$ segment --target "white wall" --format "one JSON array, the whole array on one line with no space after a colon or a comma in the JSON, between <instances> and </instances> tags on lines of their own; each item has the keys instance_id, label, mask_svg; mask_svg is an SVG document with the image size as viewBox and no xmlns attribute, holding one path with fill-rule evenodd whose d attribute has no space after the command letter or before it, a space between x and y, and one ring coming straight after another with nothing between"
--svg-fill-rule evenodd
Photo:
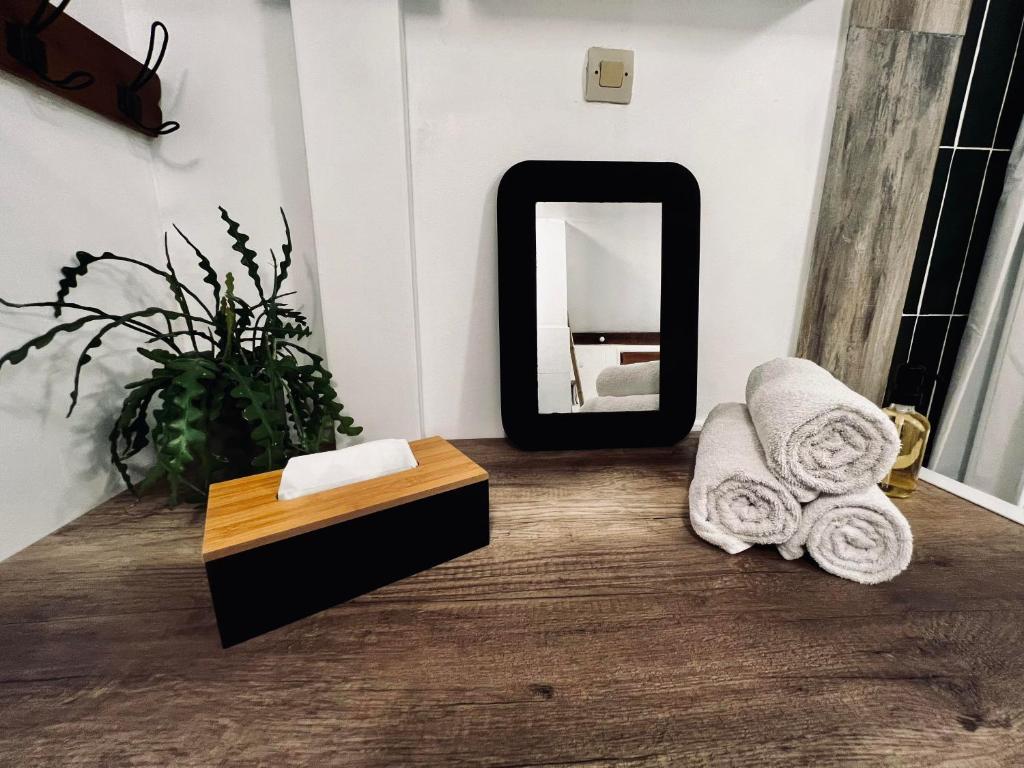
<instances>
[{"instance_id":1,"label":"white wall","mask_svg":"<svg viewBox=\"0 0 1024 768\"><path fill-rule=\"evenodd\" d=\"M845 4L834 0L653 0L602 4L581 0L408 0L292 0L293 34L284 0L235 0L231 3L141 1L75 4L72 15L141 58L152 18L162 18L171 30L171 45L161 71L167 116L182 121L182 132L152 142L0 73L1 278L6 297L20 301L54 294L57 271L79 247L159 258L160 232L173 219L209 251L231 261L215 206L225 204L261 247L280 244L279 203L291 214L300 304L315 314L317 275L329 337L328 354L346 404L371 436L441 433L451 437L500 435L494 194L502 172L523 158L673 160L691 168L703 190L699 417L719 400L739 397L750 366L792 349L831 108L830 97ZM0 512L0 558L52 530L117 489L105 458L105 435L124 380L140 371L128 340L107 344L87 375L82 407L71 422L62 419L74 347L61 344L34 356L37 364L0 371L0 457L4 478ZM638 53L632 106L583 103L581 66L588 45L631 47ZM124 310L163 288L96 273L80 296ZM45 316L2 313L0 343L5 350L45 328Z\"/></svg>"},{"instance_id":2,"label":"white wall","mask_svg":"<svg viewBox=\"0 0 1024 768\"><path fill-rule=\"evenodd\" d=\"M619 331L624 332L659 332L661 299L661 205L648 203L568 203L566 208L567 238L568 308L573 332Z\"/></svg>"},{"instance_id":3,"label":"white wall","mask_svg":"<svg viewBox=\"0 0 1024 768\"><path fill-rule=\"evenodd\" d=\"M233 269L237 286L252 293L217 208L222 205L251 237L250 244L270 263L269 248L280 257L284 234L279 208L286 211L295 248L289 282L299 292L295 303L307 312L319 332L320 318L314 238L291 17L287 2L279 0L234 0L214 3L203 0L133 0L125 6L132 55L145 57L151 21L161 19L170 31L170 46L160 70L165 118L182 122L181 130L151 143L153 172L162 228L175 223L213 260L216 268ZM193 263L186 245L175 250L182 268ZM318 333L310 346L322 350L322 336Z\"/></svg>"},{"instance_id":4,"label":"white wall","mask_svg":"<svg viewBox=\"0 0 1024 768\"><path fill-rule=\"evenodd\" d=\"M391 420L386 426L396 434L439 433L453 438L502 435L499 413L495 196L501 173L522 159L668 160L688 166L701 184L703 202L698 419L718 401L741 398L747 371L756 364L794 348L818 190L832 114L832 91L846 4L835 0L650 0L627 3L595 3L588 0L409 0L399 6L395 0L293 0L311 167L317 172L315 157L349 153L343 145L356 137L359 175L340 179L313 199L319 239L321 218L345 216L346 228L332 237L330 248L376 240L380 247L359 254L382 265L359 273L347 287L380 296L390 278L397 283L387 302L360 304L362 325L382 329L389 346L397 327L411 330L394 352L356 348L351 323L327 324L329 348L377 384L379 368L421 387L420 416ZM629 47L637 52L632 105L587 104L582 97L582 67L588 46ZM373 393L364 383L358 407L374 414L394 407L392 392ZM412 216L411 242L392 245L396 229L405 235L401 212ZM323 73L354 70L370 77L323 80ZM306 92L313 92L317 107L311 114Z\"/></svg>"},{"instance_id":5,"label":"white wall","mask_svg":"<svg viewBox=\"0 0 1024 768\"><path fill-rule=\"evenodd\" d=\"M61 267L71 264L77 249L137 256L153 252L159 221L146 140L5 73L0 73L0 228L0 295L15 301L53 300ZM106 448L109 420L120 386L148 368L122 352L132 349L131 343L110 341L84 373L84 393L72 419L65 419L75 359L85 340L79 333L80 344L66 336L15 367L0 369L0 473L0 559L57 528L116 490ZM97 267L70 299L126 311L135 297L154 296L160 288L145 280L125 282L112 276L117 273ZM44 311L0 311L0 351L6 353L57 321ZM74 16L121 47L127 43L121 3L83 3Z\"/></svg>"},{"instance_id":6,"label":"white wall","mask_svg":"<svg viewBox=\"0 0 1024 768\"><path fill-rule=\"evenodd\" d=\"M563 218L541 218L540 205L536 222L536 264L537 368L538 408L540 413L572 412L572 401L570 383L573 379L568 318L567 260L566 224Z\"/></svg>"},{"instance_id":7,"label":"white wall","mask_svg":"<svg viewBox=\"0 0 1024 768\"><path fill-rule=\"evenodd\" d=\"M161 234L174 221L199 244L222 271L231 268L245 282L216 207L222 203L253 237L252 244L262 252L283 242L278 205L288 212L295 248L292 287L300 291L296 302L318 319L315 256L293 42L287 3L257 0L211 3L196 0L136 0L125 2L71 4L69 13L140 60L145 54L151 20L159 18L170 28L171 42L160 72L165 116L183 123L178 133L152 141L0 72L0 230L0 296L22 301L55 296L59 268L70 263L75 250L109 250L157 262L163 259ZM73 366L71 362L87 339L81 335L33 354L26 363L0 371L0 465L3 479L0 497L0 560L121 490L119 480L109 466L106 437L125 384L152 368L134 355L135 339L127 333L105 344L85 372L82 403L70 421L64 419ZM121 311L168 299L160 281L124 279L122 270L96 268L76 294L88 302ZM0 312L0 351L5 352L46 328L53 320L46 315ZM174 249L180 272L192 269L188 251ZM310 346L323 348L319 334Z\"/></svg>"},{"instance_id":8,"label":"white wall","mask_svg":"<svg viewBox=\"0 0 1024 768\"><path fill-rule=\"evenodd\" d=\"M383 437L419 437L423 432L420 383L416 276L411 235L411 189L409 184L405 113L404 50L400 40L401 17L395 0L294 0L292 10L319 266L325 325L329 330L327 358L344 398L368 439Z\"/></svg>"}]
</instances>

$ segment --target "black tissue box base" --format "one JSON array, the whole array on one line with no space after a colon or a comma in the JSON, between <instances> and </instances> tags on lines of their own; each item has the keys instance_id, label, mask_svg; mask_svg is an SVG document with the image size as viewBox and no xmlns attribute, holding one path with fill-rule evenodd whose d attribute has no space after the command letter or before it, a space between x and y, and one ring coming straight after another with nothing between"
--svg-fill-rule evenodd
<instances>
[{"instance_id":1,"label":"black tissue box base","mask_svg":"<svg viewBox=\"0 0 1024 768\"><path fill-rule=\"evenodd\" d=\"M222 644L226 648L490 544L488 481L482 481L208 562L206 570Z\"/></svg>"}]
</instances>

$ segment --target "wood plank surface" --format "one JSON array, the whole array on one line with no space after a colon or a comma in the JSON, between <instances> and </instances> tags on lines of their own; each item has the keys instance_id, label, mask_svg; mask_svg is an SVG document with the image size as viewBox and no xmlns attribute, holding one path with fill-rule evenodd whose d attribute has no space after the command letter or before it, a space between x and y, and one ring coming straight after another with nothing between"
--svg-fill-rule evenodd
<instances>
[{"instance_id":1,"label":"wood plank surface","mask_svg":"<svg viewBox=\"0 0 1024 768\"><path fill-rule=\"evenodd\" d=\"M963 36L971 6L971 0L853 0L850 19L850 25L879 29L893 29Z\"/></svg>"},{"instance_id":2,"label":"wood plank surface","mask_svg":"<svg viewBox=\"0 0 1024 768\"><path fill-rule=\"evenodd\" d=\"M212 485L207 506L202 552L205 562L407 503L489 479L486 471L441 437L436 436L409 443L419 465L412 469L288 501L278 501L277 496L282 470L272 471Z\"/></svg>"},{"instance_id":3,"label":"wood plank surface","mask_svg":"<svg viewBox=\"0 0 1024 768\"><path fill-rule=\"evenodd\" d=\"M797 353L816 362L877 404L883 397L930 186L960 46L961 37L851 26L848 35Z\"/></svg>"},{"instance_id":4,"label":"wood plank surface","mask_svg":"<svg viewBox=\"0 0 1024 768\"><path fill-rule=\"evenodd\" d=\"M807 559L787 563L769 547L729 556L697 539L686 521L686 495L696 443L691 437L675 448L522 454L499 440L456 443L491 474L492 545L224 652L219 644L200 556L202 509L119 496L0 565L0 766L631 766L1018 766L1024 764L1024 529L928 485L900 505L913 525L916 549L910 569L889 584L867 587L829 576Z\"/></svg>"}]
</instances>

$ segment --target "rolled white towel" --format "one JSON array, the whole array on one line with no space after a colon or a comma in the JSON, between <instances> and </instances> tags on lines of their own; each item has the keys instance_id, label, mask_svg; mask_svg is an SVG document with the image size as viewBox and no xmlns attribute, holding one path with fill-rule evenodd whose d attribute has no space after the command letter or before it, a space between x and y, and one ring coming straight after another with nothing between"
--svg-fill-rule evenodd
<instances>
[{"instance_id":1,"label":"rolled white towel","mask_svg":"<svg viewBox=\"0 0 1024 768\"><path fill-rule=\"evenodd\" d=\"M768 467L746 407L740 403L723 403L714 408L705 421L700 434L693 478L689 490L689 508L691 524L700 537L734 555L756 544L775 544L789 540L798 528L801 507L784 485L773 476Z\"/></svg>"},{"instance_id":2,"label":"rolled white towel","mask_svg":"<svg viewBox=\"0 0 1024 768\"><path fill-rule=\"evenodd\" d=\"M660 395L660 361L645 362L605 367L598 375L596 381L596 389L598 396Z\"/></svg>"},{"instance_id":3,"label":"rolled white towel","mask_svg":"<svg viewBox=\"0 0 1024 768\"><path fill-rule=\"evenodd\" d=\"M608 396L602 396L588 399L580 409L580 412L605 412L628 411L655 411L659 410L660 395L654 394L652 395Z\"/></svg>"},{"instance_id":4,"label":"rolled white towel","mask_svg":"<svg viewBox=\"0 0 1024 768\"><path fill-rule=\"evenodd\" d=\"M899 436L894 425L878 407L811 361L798 358L778 358L755 368L749 375L746 388L747 404L770 468L803 503L822 493L843 494L877 483L890 471L899 452Z\"/></svg>"},{"instance_id":5,"label":"rolled white towel","mask_svg":"<svg viewBox=\"0 0 1024 768\"><path fill-rule=\"evenodd\" d=\"M857 492L839 496L821 496L804 507L801 522L794 536L778 548L784 558L793 559L801 557L805 550L825 570L835 575L864 584L873 584L889 581L904 570L910 562L913 546L911 529L907 520L889 498L875 485Z\"/></svg>"},{"instance_id":6,"label":"rolled white towel","mask_svg":"<svg viewBox=\"0 0 1024 768\"><path fill-rule=\"evenodd\" d=\"M384 476L416 467L417 461L407 440L399 439L381 439L336 450L294 457L288 460L281 476L277 498L282 501L294 499L335 488Z\"/></svg>"}]
</instances>

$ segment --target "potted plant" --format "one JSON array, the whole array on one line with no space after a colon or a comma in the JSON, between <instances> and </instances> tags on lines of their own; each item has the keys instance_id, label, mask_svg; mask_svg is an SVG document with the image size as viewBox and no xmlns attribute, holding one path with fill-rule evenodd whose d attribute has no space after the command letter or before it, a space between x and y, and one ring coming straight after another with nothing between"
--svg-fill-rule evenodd
<instances>
[{"instance_id":1,"label":"potted plant","mask_svg":"<svg viewBox=\"0 0 1024 768\"><path fill-rule=\"evenodd\" d=\"M0 357L0 367L22 363L32 350L45 348L56 336L88 328L95 331L77 358L68 416L75 412L82 372L109 332L130 331L143 337L137 353L155 365L148 377L126 384L127 394L109 436L110 459L131 491L165 479L174 505L183 486L203 496L211 482L283 466L289 457L318 451L329 445L333 432L354 436L362 431L344 411L323 360L300 344L311 332L306 316L283 302L291 294L283 291L291 265L292 245L287 219L281 210L285 232L280 261L271 249L272 267L268 276L262 271L245 235L222 207L220 213L239 259L254 287L256 299L248 302L236 295L233 273L227 272L222 281L210 261L176 225L174 229L194 253L206 285L195 290L178 278L164 234L165 265L161 268L136 259L105 252L98 256L79 250L74 264L62 269L55 301L20 303L0 299L7 308L47 307L59 318L69 309L79 317L59 324ZM142 270L158 276L166 283L173 308L149 307L118 315L70 300L71 292L93 267L101 264ZM133 480L126 462L152 444L155 462L138 485Z\"/></svg>"}]
</instances>

